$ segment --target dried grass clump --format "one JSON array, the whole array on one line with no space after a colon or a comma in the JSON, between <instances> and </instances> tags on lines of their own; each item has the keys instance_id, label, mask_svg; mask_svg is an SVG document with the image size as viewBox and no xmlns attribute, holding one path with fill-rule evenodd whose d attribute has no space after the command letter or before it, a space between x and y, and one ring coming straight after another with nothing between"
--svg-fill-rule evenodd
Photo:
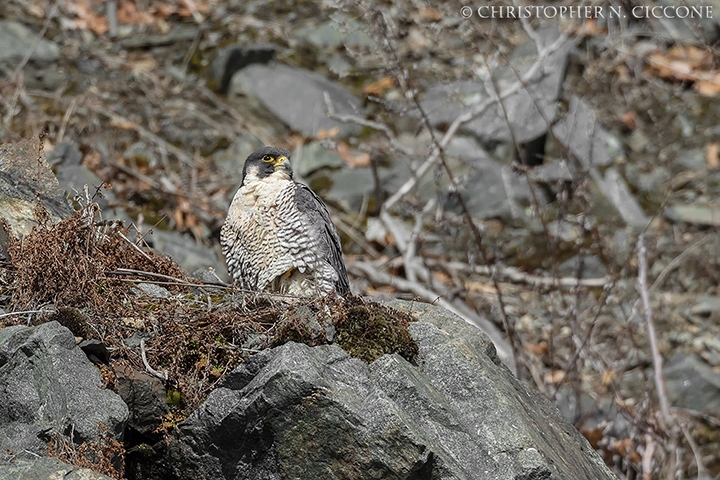
<instances>
[{"instance_id":1,"label":"dried grass clump","mask_svg":"<svg viewBox=\"0 0 720 480\"><path fill-rule=\"evenodd\" d=\"M99 430L99 440L74 444L72 437L60 434L53 435L48 444L48 455L57 458L66 463L80 467L89 469L116 479L124 479L125 448L123 444L114 439L112 434L101 424Z\"/></svg>"},{"instance_id":2,"label":"dried grass clump","mask_svg":"<svg viewBox=\"0 0 720 480\"><path fill-rule=\"evenodd\" d=\"M98 208L96 204L90 203L72 216L55 224L49 223L47 210L39 203L34 215L39 225L21 240L13 236L11 228L3 218L3 226L10 236L7 252L15 274L11 303L12 309L27 310L46 303L53 303L57 306L89 307L94 310L101 310L114 300L113 296L119 294L117 281L112 290L107 288L114 279L109 276L120 268L147 271L184 279L185 275L176 263L152 250L135 245L127 239L128 229L117 223L107 225L95 222L94 218Z\"/></svg>"}]
</instances>

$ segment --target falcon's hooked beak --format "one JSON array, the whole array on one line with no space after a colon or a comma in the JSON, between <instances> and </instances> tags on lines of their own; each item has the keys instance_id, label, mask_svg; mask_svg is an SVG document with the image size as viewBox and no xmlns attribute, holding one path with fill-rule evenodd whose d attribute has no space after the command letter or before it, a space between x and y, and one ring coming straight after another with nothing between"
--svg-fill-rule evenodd
<instances>
[{"instance_id":1,"label":"falcon's hooked beak","mask_svg":"<svg viewBox=\"0 0 720 480\"><path fill-rule=\"evenodd\" d=\"M277 168L279 167L287 169L289 165L287 156L282 155L282 156L277 157L273 163L273 165Z\"/></svg>"},{"instance_id":2,"label":"falcon's hooked beak","mask_svg":"<svg viewBox=\"0 0 720 480\"><path fill-rule=\"evenodd\" d=\"M276 171L280 171L284 173L289 179L293 179L293 171L291 165L287 156L281 155L274 160L273 164L276 169Z\"/></svg>"}]
</instances>

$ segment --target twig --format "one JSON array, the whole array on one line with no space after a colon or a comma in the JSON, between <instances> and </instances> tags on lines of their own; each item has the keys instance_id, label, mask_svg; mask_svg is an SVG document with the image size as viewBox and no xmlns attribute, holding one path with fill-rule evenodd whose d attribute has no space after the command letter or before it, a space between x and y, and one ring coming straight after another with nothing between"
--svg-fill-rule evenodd
<instances>
[{"instance_id":1,"label":"twig","mask_svg":"<svg viewBox=\"0 0 720 480\"><path fill-rule=\"evenodd\" d=\"M428 201L423 210L415 215L415 223L406 248L403 254L403 261L405 266L407 279L415 283L417 280L417 264L421 262L419 258L417 258L417 242L420 236L422 225L422 221L423 215L427 213L435 204L435 200L432 199ZM422 276L426 277L428 283L431 283L432 277L428 271L421 267L420 270L423 270Z\"/></svg>"},{"instance_id":2,"label":"twig","mask_svg":"<svg viewBox=\"0 0 720 480\"><path fill-rule=\"evenodd\" d=\"M118 34L117 0L107 0L106 5L107 18L108 20L109 34L110 38L116 38Z\"/></svg>"},{"instance_id":3,"label":"twig","mask_svg":"<svg viewBox=\"0 0 720 480\"><path fill-rule=\"evenodd\" d=\"M420 103L414 91L408 90L416 107L420 113L424 124L430 135L439 157L442 166L450 181L451 191L454 192L461 208L464 220L470 229L483 262L488 266L493 265L493 261L488 253L483 240L483 236L479 228L475 223L463 196L460 191L456 180L450 168L445 155L444 146L438 143L429 118ZM514 357L518 354L520 341L517 335L514 325L510 320L508 316L499 282L495 275L491 275L491 280L495 289L500 312L512 352ZM510 367L515 374L519 373L517 366L514 362Z\"/></svg>"},{"instance_id":4,"label":"twig","mask_svg":"<svg viewBox=\"0 0 720 480\"><path fill-rule=\"evenodd\" d=\"M642 456L642 460L643 480L651 480L652 476L652 460L656 445L651 435L647 434L645 436L645 450Z\"/></svg>"},{"instance_id":5,"label":"twig","mask_svg":"<svg viewBox=\"0 0 720 480\"><path fill-rule=\"evenodd\" d=\"M65 132L70 119L75 109L78 102L78 97L74 97L71 102L63 117L60 128L58 132L56 140L56 144L62 143L64 136Z\"/></svg>"},{"instance_id":6,"label":"twig","mask_svg":"<svg viewBox=\"0 0 720 480\"><path fill-rule=\"evenodd\" d=\"M702 461L702 456L697 445L692 436L688 430L686 425L680 422L680 427L691 449L695 459L697 470L697 477L695 478L701 479L710 478L708 471Z\"/></svg>"},{"instance_id":7,"label":"twig","mask_svg":"<svg viewBox=\"0 0 720 480\"><path fill-rule=\"evenodd\" d=\"M514 354L510 346L504 339L501 333L493 323L481 316L473 312L467 307L445 299L439 294L419 283L411 281L379 271L374 265L364 262L355 262L348 265L348 269L357 275L363 275L375 283L393 286L403 291L411 292L431 304L436 304L456 314L468 323L477 327L485 332L495 345L498 355L506 365L514 365Z\"/></svg>"},{"instance_id":8,"label":"twig","mask_svg":"<svg viewBox=\"0 0 720 480\"><path fill-rule=\"evenodd\" d=\"M501 280L519 283L525 283L533 286L562 287L581 287L598 288L603 287L610 281L611 277L591 278L561 277L547 277L525 273L513 267L507 267L495 266L491 268L487 266L479 265L471 265L461 262L444 262L433 259L426 259L424 262L430 266L437 266L454 270L463 271L467 271L482 275L491 275L494 273L499 276Z\"/></svg>"},{"instance_id":9,"label":"twig","mask_svg":"<svg viewBox=\"0 0 720 480\"><path fill-rule=\"evenodd\" d=\"M655 325L651 308L647 283L647 252L644 241L644 234L640 234L637 241L637 250L639 267L637 287L641 297L645 313L645 318L647 327L651 350L654 372L654 378L660 405L660 409L661 415L660 419L666 429L671 428L673 424L666 392L663 373L663 360L659 350Z\"/></svg>"},{"instance_id":10,"label":"twig","mask_svg":"<svg viewBox=\"0 0 720 480\"><path fill-rule=\"evenodd\" d=\"M333 211L333 218L336 226L341 232L346 234L349 237L360 247L371 256L374 258L378 258L380 254L363 236L357 229L352 227L351 223L352 219L348 215L341 212L337 212Z\"/></svg>"},{"instance_id":11,"label":"twig","mask_svg":"<svg viewBox=\"0 0 720 480\"><path fill-rule=\"evenodd\" d=\"M328 93L324 91L324 101L327 109L325 113L328 117L336 120L342 123L359 125L374 129L384 133L394 148L408 156L413 156L415 151L399 143L394 133L387 125L362 118L358 116L347 114L337 114L334 109L331 99Z\"/></svg>"},{"instance_id":12,"label":"twig","mask_svg":"<svg viewBox=\"0 0 720 480\"><path fill-rule=\"evenodd\" d=\"M32 314L54 313L57 312L54 310L39 310L19 311L6 313L4 314L0 314L0 318L2 318L19 315Z\"/></svg>"},{"instance_id":13,"label":"twig","mask_svg":"<svg viewBox=\"0 0 720 480\"><path fill-rule=\"evenodd\" d=\"M153 259L146 253L141 250L143 249L140 249L138 245L137 245L125 236L122 232L118 231L116 233L129 244L139 253L143 256L149 261L154 264L155 263Z\"/></svg>"},{"instance_id":14,"label":"twig","mask_svg":"<svg viewBox=\"0 0 720 480\"><path fill-rule=\"evenodd\" d=\"M123 268L116 269L118 270L106 272L109 273L145 276L165 279L166 280L177 282L181 284L190 284L185 280L170 276L157 273L131 269Z\"/></svg>"},{"instance_id":15,"label":"twig","mask_svg":"<svg viewBox=\"0 0 720 480\"><path fill-rule=\"evenodd\" d=\"M162 380L167 381L169 377L167 371L160 372L154 369L150 366L146 356L145 343L145 339L141 338L140 342L140 346L141 354L142 361L147 371L151 374L161 379Z\"/></svg>"}]
</instances>

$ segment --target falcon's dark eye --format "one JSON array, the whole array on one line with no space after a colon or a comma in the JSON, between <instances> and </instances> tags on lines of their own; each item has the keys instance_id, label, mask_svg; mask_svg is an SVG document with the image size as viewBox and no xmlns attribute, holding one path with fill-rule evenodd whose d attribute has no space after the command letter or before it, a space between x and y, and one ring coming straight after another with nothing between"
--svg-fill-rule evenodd
<instances>
[{"instance_id":1,"label":"falcon's dark eye","mask_svg":"<svg viewBox=\"0 0 720 480\"><path fill-rule=\"evenodd\" d=\"M275 159L270 155L265 155L262 157L262 161L267 162L271 162Z\"/></svg>"}]
</instances>

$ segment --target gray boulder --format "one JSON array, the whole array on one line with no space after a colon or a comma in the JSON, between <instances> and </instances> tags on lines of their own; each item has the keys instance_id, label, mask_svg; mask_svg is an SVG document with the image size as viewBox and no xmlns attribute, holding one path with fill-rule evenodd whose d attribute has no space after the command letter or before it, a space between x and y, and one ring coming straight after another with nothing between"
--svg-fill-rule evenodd
<instances>
[{"instance_id":1,"label":"gray boulder","mask_svg":"<svg viewBox=\"0 0 720 480\"><path fill-rule=\"evenodd\" d=\"M540 73L528 85L503 100L504 110L497 103L491 106L477 118L463 125L461 129L485 141L517 142L522 143L535 139L547 131L557 116L557 101L560 96L572 43L567 41L551 54L547 58ZM434 125L450 124L460 115L493 96L483 83L469 80L460 80L450 83L433 86L426 91L421 104ZM510 61L511 66L500 66L493 73L492 80L498 92L510 87L529 70L537 58L537 47L533 41L528 41L516 49L511 56ZM550 45L559 38L560 32L555 28L546 28L537 32L544 45Z\"/></svg>"},{"instance_id":2,"label":"gray boulder","mask_svg":"<svg viewBox=\"0 0 720 480\"><path fill-rule=\"evenodd\" d=\"M15 235L24 236L37 224L34 213L38 203L42 204L49 212L51 222L70 216L73 212L66 198L65 193L40 150L40 143L36 138L0 145L0 218L6 218ZM3 229L0 233L0 246L6 248L8 238Z\"/></svg>"},{"instance_id":3,"label":"gray boulder","mask_svg":"<svg viewBox=\"0 0 720 480\"><path fill-rule=\"evenodd\" d=\"M237 102L254 111L262 107L279 120L293 130L314 138L322 131L329 132L338 127L340 137L346 137L358 132L360 127L353 124L346 124L329 117L326 113L328 109L325 99L325 93L329 98L335 114L363 116L362 103L360 99L341 86L330 81L318 74L297 68L272 63L268 65L252 64L234 74L230 84L228 96L231 102Z\"/></svg>"},{"instance_id":4,"label":"gray boulder","mask_svg":"<svg viewBox=\"0 0 720 480\"><path fill-rule=\"evenodd\" d=\"M135 478L218 479L297 479L301 478L386 479L610 479L614 477L588 443L545 397L523 386L500 361L488 337L443 309L415 303L395 301L392 306L420 313L420 320L409 327L421 351L413 364L397 355L386 355L369 364L352 357L335 345L311 347L293 342L255 355L232 372L197 411L180 424L179 433L165 453L137 474Z\"/></svg>"},{"instance_id":5,"label":"gray boulder","mask_svg":"<svg viewBox=\"0 0 720 480\"><path fill-rule=\"evenodd\" d=\"M97 427L101 424L117 438L121 438L128 416L128 409L119 396L102 386L100 374L76 343L72 332L53 320L35 327L19 325L3 328L0 332L0 421L0 452L12 451L19 456L46 453L47 447L46 442L55 434L69 436L77 443L101 440Z\"/></svg>"},{"instance_id":6,"label":"gray boulder","mask_svg":"<svg viewBox=\"0 0 720 480\"><path fill-rule=\"evenodd\" d=\"M29 459L17 459L4 464L0 463L0 480L56 480L112 480L112 478L102 474L97 473L89 469L77 467L63 462L55 458L47 457L40 457Z\"/></svg>"}]
</instances>

